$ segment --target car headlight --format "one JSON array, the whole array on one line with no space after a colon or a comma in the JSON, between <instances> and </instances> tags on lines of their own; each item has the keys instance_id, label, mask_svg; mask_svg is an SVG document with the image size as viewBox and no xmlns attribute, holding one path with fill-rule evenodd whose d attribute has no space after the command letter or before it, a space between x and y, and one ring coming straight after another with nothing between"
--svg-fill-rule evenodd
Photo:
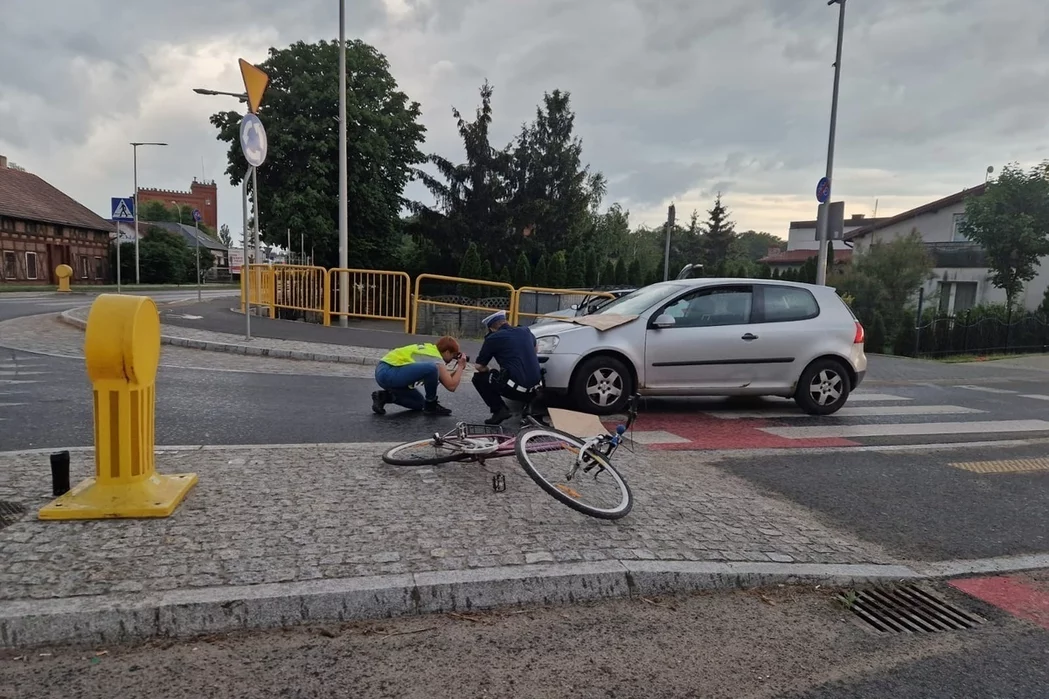
<instances>
[{"instance_id":1,"label":"car headlight","mask_svg":"<svg viewBox=\"0 0 1049 699\"><path fill-rule=\"evenodd\" d=\"M553 352L559 343L559 337L555 335L556 336L545 336L537 339L537 352L541 354L547 354Z\"/></svg>"}]
</instances>

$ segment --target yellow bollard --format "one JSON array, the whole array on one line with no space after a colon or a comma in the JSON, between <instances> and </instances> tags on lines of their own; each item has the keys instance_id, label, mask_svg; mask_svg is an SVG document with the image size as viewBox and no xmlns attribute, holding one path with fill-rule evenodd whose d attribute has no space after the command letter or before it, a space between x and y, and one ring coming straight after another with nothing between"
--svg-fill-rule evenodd
<instances>
[{"instance_id":1,"label":"yellow bollard","mask_svg":"<svg viewBox=\"0 0 1049 699\"><path fill-rule=\"evenodd\" d=\"M96 476L84 481L40 510L38 518L48 520L163 517L171 515L198 479L196 474L161 475L156 473L154 463L155 381L160 355L160 323L156 305L151 298L127 295L103 294L92 305L87 324L85 342L86 369L94 389L94 412Z\"/></svg>"},{"instance_id":2,"label":"yellow bollard","mask_svg":"<svg viewBox=\"0 0 1049 699\"><path fill-rule=\"evenodd\" d=\"M69 265L61 264L56 267L55 273L58 279L58 287L57 291L62 292L71 292L70 279L73 273L73 269Z\"/></svg>"}]
</instances>

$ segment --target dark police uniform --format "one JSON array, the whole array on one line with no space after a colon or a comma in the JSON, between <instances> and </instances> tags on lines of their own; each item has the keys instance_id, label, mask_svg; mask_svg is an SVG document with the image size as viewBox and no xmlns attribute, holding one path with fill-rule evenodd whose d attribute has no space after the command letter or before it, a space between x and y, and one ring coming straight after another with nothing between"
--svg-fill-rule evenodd
<instances>
[{"instance_id":1,"label":"dark police uniform","mask_svg":"<svg viewBox=\"0 0 1049 699\"><path fill-rule=\"evenodd\" d=\"M503 398L522 401L541 384L541 370L536 351L536 339L529 328L505 325L488 334L476 359L476 363L485 366L494 358L499 366L499 371L476 372L471 382L495 417L503 413L503 420L509 412Z\"/></svg>"}]
</instances>

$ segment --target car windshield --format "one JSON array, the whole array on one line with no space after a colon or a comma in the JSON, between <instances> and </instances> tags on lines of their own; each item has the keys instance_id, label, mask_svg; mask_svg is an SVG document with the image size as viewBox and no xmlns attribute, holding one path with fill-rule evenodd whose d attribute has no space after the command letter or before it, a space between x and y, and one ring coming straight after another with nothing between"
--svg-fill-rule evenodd
<instances>
[{"instance_id":1,"label":"car windshield","mask_svg":"<svg viewBox=\"0 0 1049 699\"><path fill-rule=\"evenodd\" d=\"M604 314L623 315L638 315L671 295L681 288L677 285L662 283L641 288L611 301L594 311L594 315Z\"/></svg>"}]
</instances>

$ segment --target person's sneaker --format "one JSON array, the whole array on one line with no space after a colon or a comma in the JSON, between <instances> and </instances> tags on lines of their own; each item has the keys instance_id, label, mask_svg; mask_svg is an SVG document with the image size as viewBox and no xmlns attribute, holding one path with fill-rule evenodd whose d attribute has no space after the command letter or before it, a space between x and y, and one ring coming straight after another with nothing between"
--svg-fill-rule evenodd
<instances>
[{"instance_id":1,"label":"person's sneaker","mask_svg":"<svg viewBox=\"0 0 1049 699\"><path fill-rule=\"evenodd\" d=\"M452 411L448 408L441 405L438 401L434 400L435 401L427 401L424 406L423 412L427 414L443 416L451 415Z\"/></svg>"},{"instance_id":2,"label":"person's sneaker","mask_svg":"<svg viewBox=\"0 0 1049 699\"><path fill-rule=\"evenodd\" d=\"M512 416L512 412L508 408L504 407L494 414L489 418L485 420L485 424L490 425L499 425Z\"/></svg>"},{"instance_id":3,"label":"person's sneaker","mask_svg":"<svg viewBox=\"0 0 1049 699\"><path fill-rule=\"evenodd\" d=\"M373 412L379 415L384 415L386 411L384 407L389 397L385 390L379 390L381 391L376 391L371 394Z\"/></svg>"}]
</instances>

